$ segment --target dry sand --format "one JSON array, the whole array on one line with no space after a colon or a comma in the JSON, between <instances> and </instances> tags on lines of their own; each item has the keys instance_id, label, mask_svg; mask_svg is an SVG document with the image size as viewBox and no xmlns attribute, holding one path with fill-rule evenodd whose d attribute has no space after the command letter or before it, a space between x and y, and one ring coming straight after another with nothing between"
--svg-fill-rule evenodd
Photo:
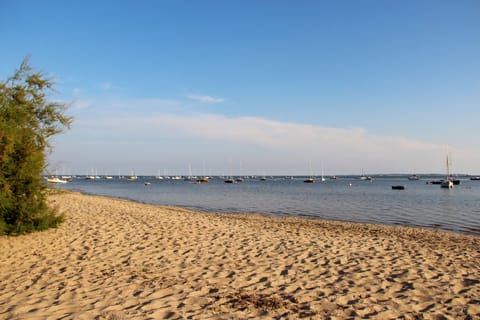
<instances>
[{"instance_id":1,"label":"dry sand","mask_svg":"<svg viewBox=\"0 0 480 320\"><path fill-rule=\"evenodd\" d=\"M0 237L0 319L250 319L255 318L274 319L480 319L480 237L418 229L286 218L272 218L255 215L204 214L178 208L147 205L121 200L67 192L48 197L68 218L60 228L18 237Z\"/></svg>"}]
</instances>

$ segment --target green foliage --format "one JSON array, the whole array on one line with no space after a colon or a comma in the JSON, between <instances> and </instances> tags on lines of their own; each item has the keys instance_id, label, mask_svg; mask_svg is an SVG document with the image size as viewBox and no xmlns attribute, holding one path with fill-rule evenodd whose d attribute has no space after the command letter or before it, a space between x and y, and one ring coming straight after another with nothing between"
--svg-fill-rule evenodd
<instances>
[{"instance_id":1,"label":"green foliage","mask_svg":"<svg viewBox=\"0 0 480 320\"><path fill-rule=\"evenodd\" d=\"M26 58L13 76L4 82L0 82L0 234L16 234L30 232L56 226L63 221L63 217L58 215L47 206L45 195L45 183L41 175L46 165L46 153L50 148L49 139L69 127L72 119L65 115L66 105L55 102L48 102L47 97L47 91L52 91L53 83L38 72L33 72Z\"/></svg>"}]
</instances>

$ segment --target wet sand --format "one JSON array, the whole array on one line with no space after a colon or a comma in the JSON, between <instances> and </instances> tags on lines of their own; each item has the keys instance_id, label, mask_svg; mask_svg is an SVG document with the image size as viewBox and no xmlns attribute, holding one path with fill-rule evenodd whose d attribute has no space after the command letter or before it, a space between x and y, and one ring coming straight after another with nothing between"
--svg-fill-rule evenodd
<instances>
[{"instance_id":1,"label":"wet sand","mask_svg":"<svg viewBox=\"0 0 480 320\"><path fill-rule=\"evenodd\" d=\"M180 208L148 205L122 200L68 192L48 196L50 203L66 214L66 222L57 229L15 237L0 237L0 319L280 319L480 319L480 237L417 228L384 226L291 218L272 218L255 214L237 215L200 213Z\"/></svg>"}]
</instances>

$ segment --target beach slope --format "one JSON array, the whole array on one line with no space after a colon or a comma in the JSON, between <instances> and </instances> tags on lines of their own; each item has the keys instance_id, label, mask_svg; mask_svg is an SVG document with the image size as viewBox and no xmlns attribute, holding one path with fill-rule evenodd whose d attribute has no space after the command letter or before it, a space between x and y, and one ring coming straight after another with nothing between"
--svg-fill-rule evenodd
<instances>
[{"instance_id":1,"label":"beach slope","mask_svg":"<svg viewBox=\"0 0 480 320\"><path fill-rule=\"evenodd\" d=\"M49 202L66 214L66 222L57 229L14 237L0 237L0 319L250 319L254 318L361 319L480 319L480 237L414 228L382 226L289 218L271 218L259 215L204 214L179 208L148 205L122 200L69 192L49 195Z\"/></svg>"}]
</instances>

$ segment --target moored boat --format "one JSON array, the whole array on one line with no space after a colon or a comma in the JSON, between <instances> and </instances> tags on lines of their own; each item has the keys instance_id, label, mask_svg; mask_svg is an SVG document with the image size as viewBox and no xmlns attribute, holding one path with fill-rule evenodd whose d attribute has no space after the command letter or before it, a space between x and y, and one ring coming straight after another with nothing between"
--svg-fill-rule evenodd
<instances>
[{"instance_id":1,"label":"moored boat","mask_svg":"<svg viewBox=\"0 0 480 320\"><path fill-rule=\"evenodd\" d=\"M446 159L446 179L442 181L440 185L442 187L440 188L452 189L454 188L454 184L453 179L450 173L450 162L447 154Z\"/></svg>"},{"instance_id":2,"label":"moored boat","mask_svg":"<svg viewBox=\"0 0 480 320\"><path fill-rule=\"evenodd\" d=\"M441 185L441 188L453 189L454 188L454 184L451 180L447 179L443 181L442 181L440 185Z\"/></svg>"},{"instance_id":3,"label":"moored boat","mask_svg":"<svg viewBox=\"0 0 480 320\"><path fill-rule=\"evenodd\" d=\"M51 176L53 177L47 178L47 182L49 183L56 184L65 184L69 181L61 179L55 176Z\"/></svg>"},{"instance_id":4,"label":"moored boat","mask_svg":"<svg viewBox=\"0 0 480 320\"><path fill-rule=\"evenodd\" d=\"M195 181L198 183L208 183L209 181L209 177L202 177L200 178L199 178Z\"/></svg>"}]
</instances>

